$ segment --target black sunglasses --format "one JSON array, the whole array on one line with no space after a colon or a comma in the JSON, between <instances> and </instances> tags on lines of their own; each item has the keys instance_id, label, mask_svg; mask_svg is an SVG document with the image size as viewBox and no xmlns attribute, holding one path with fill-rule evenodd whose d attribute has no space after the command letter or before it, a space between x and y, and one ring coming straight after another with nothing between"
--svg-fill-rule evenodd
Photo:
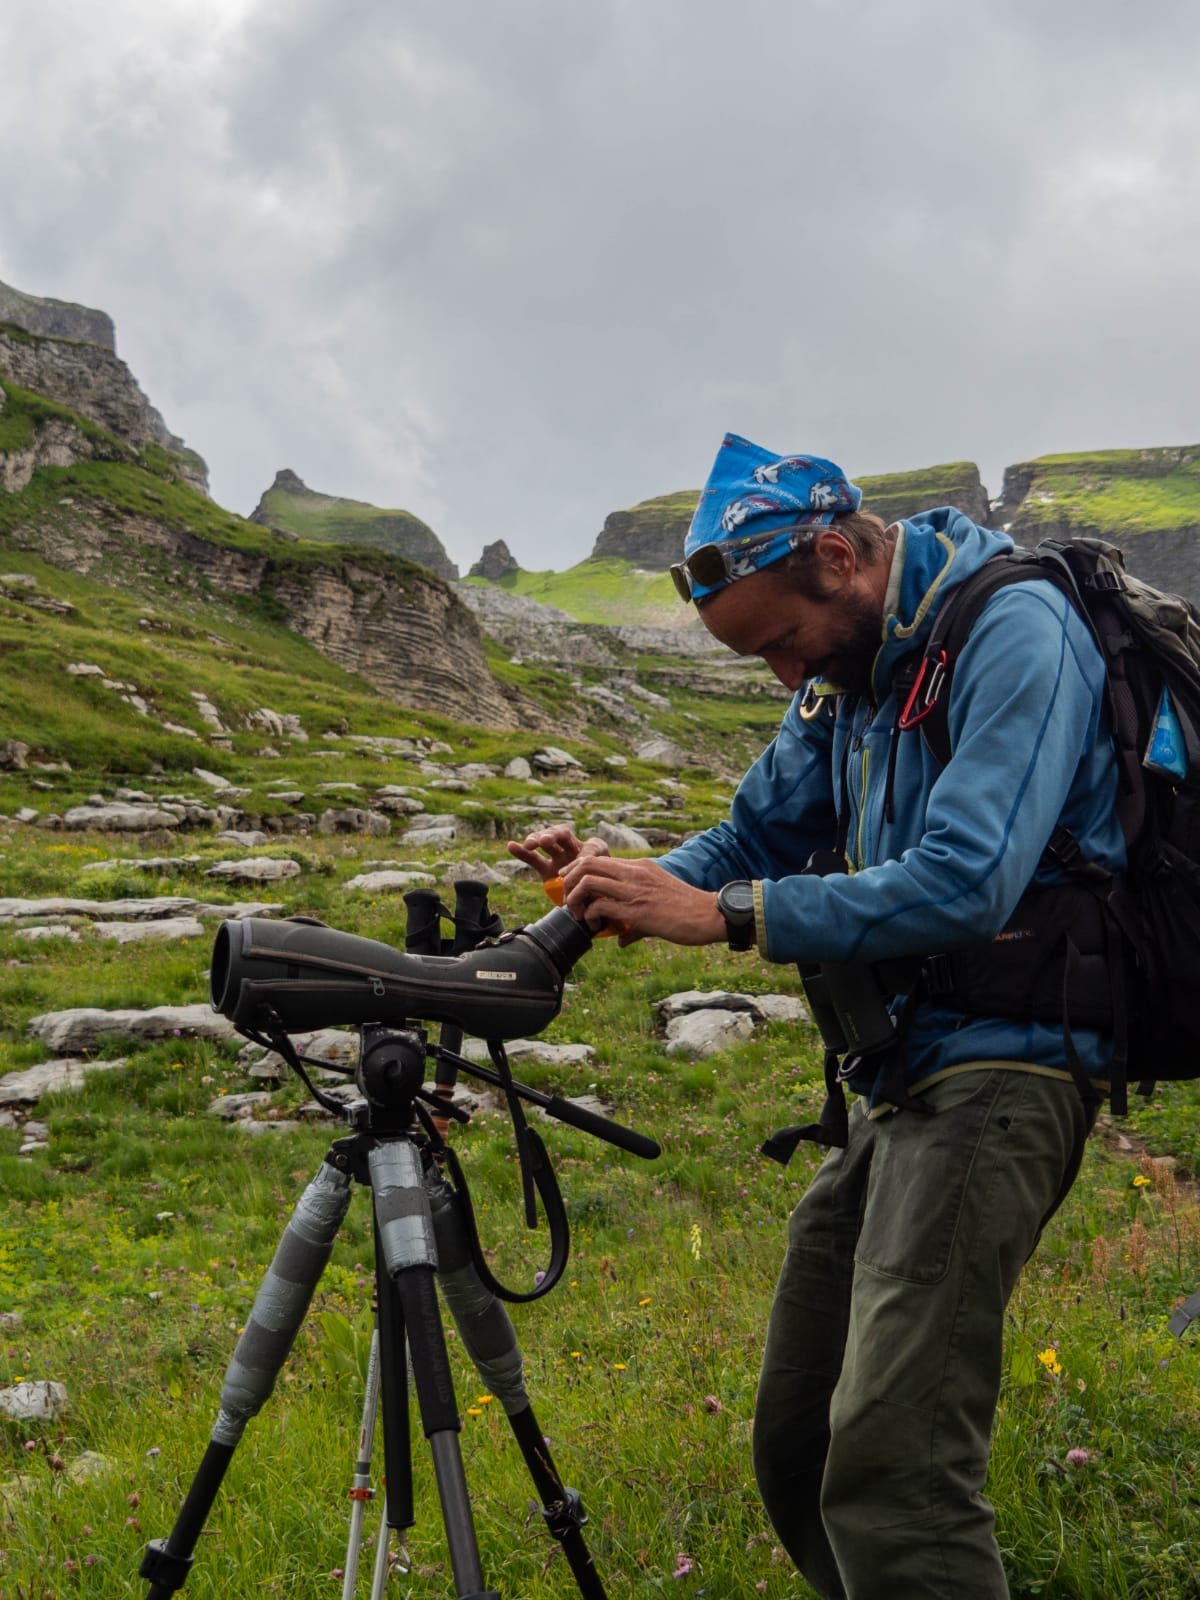
<instances>
[{"instance_id":1,"label":"black sunglasses","mask_svg":"<svg viewBox=\"0 0 1200 1600\"><path fill-rule=\"evenodd\" d=\"M705 589L718 587L782 559L814 536L816 529L811 525L796 525L772 531L771 535L753 544L734 547L716 543L704 544L682 561L671 566L669 570L676 591L685 603L693 600L693 584ZM753 565L753 557L781 539L784 534L789 536L772 560L759 566ZM749 569L738 570L747 559L752 563Z\"/></svg>"}]
</instances>

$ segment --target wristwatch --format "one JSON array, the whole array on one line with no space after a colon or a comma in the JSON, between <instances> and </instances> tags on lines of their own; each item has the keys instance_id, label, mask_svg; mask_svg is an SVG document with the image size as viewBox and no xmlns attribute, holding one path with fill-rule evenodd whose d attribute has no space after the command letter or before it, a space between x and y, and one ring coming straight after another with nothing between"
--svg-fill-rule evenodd
<instances>
[{"instance_id":1,"label":"wristwatch","mask_svg":"<svg viewBox=\"0 0 1200 1600\"><path fill-rule=\"evenodd\" d=\"M745 880L735 880L724 885L717 893L717 907L725 919L729 949L735 951L746 951L752 948L755 942L754 896L752 883Z\"/></svg>"}]
</instances>

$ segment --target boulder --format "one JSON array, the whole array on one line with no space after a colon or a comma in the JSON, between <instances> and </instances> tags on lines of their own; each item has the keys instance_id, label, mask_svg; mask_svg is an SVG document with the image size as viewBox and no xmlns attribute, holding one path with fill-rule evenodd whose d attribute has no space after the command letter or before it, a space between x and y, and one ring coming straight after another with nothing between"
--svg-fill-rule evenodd
<instances>
[{"instance_id":1,"label":"boulder","mask_svg":"<svg viewBox=\"0 0 1200 1600\"><path fill-rule=\"evenodd\" d=\"M527 781L533 776L533 770L529 762L523 757L518 756L510 760L504 768L504 777L519 781Z\"/></svg>"},{"instance_id":2,"label":"boulder","mask_svg":"<svg viewBox=\"0 0 1200 1600\"><path fill-rule=\"evenodd\" d=\"M203 875L228 881L243 882L276 882L298 876L302 870L300 864L289 858L249 857L244 859L222 861L207 869Z\"/></svg>"},{"instance_id":3,"label":"boulder","mask_svg":"<svg viewBox=\"0 0 1200 1600\"><path fill-rule=\"evenodd\" d=\"M706 1009L676 1017L667 1024L666 1051L668 1055L695 1058L707 1058L753 1036L754 1019L748 1012Z\"/></svg>"},{"instance_id":4,"label":"boulder","mask_svg":"<svg viewBox=\"0 0 1200 1600\"><path fill-rule=\"evenodd\" d=\"M64 814L61 820L62 827L71 831L87 829L98 831L128 832L178 828L183 820L176 812L152 805L140 805L117 802L109 802L98 805L89 804L70 808Z\"/></svg>"},{"instance_id":5,"label":"boulder","mask_svg":"<svg viewBox=\"0 0 1200 1600\"><path fill-rule=\"evenodd\" d=\"M432 885L436 880L433 875L424 871L379 870L360 874L347 881L344 887L346 891L358 891L368 893L385 893L400 892L418 885Z\"/></svg>"},{"instance_id":6,"label":"boulder","mask_svg":"<svg viewBox=\"0 0 1200 1600\"><path fill-rule=\"evenodd\" d=\"M411 828L404 836L405 845L416 847L453 842L457 836L457 828L453 826L442 826L438 827L429 827Z\"/></svg>"},{"instance_id":7,"label":"boulder","mask_svg":"<svg viewBox=\"0 0 1200 1600\"><path fill-rule=\"evenodd\" d=\"M202 782L217 791L227 790L232 787L230 780L219 774L200 767L194 767L191 774Z\"/></svg>"},{"instance_id":8,"label":"boulder","mask_svg":"<svg viewBox=\"0 0 1200 1600\"><path fill-rule=\"evenodd\" d=\"M92 925L99 936L124 944L149 941L166 942L205 936L206 931L203 924L196 918L168 918L151 921L132 921L96 922Z\"/></svg>"},{"instance_id":9,"label":"boulder","mask_svg":"<svg viewBox=\"0 0 1200 1600\"><path fill-rule=\"evenodd\" d=\"M348 807L339 809L328 809L321 814L318 823L318 830L324 834L340 834L344 833L365 834L374 837L386 836L390 831L390 822L388 817L377 812L356 807Z\"/></svg>"},{"instance_id":10,"label":"boulder","mask_svg":"<svg viewBox=\"0 0 1200 1600\"><path fill-rule=\"evenodd\" d=\"M257 902L209 903L182 896L162 896L143 899L134 898L102 901L80 898L61 897L39 900L8 898L0 899L0 925L38 918L54 919L76 917L91 920L151 920L189 916L193 917L218 916L224 919L239 920L246 917L267 917L275 915L282 909L278 904Z\"/></svg>"},{"instance_id":11,"label":"boulder","mask_svg":"<svg viewBox=\"0 0 1200 1600\"><path fill-rule=\"evenodd\" d=\"M646 838L635 829L626 825L601 819L596 825L596 836L602 839L614 850L636 851L645 854L649 853L650 845Z\"/></svg>"},{"instance_id":12,"label":"boulder","mask_svg":"<svg viewBox=\"0 0 1200 1600\"><path fill-rule=\"evenodd\" d=\"M232 1023L214 1013L210 1005L205 1002L181 1006L163 1006L141 1011L131 1009L107 1011L94 1008L75 1008L42 1014L32 1019L28 1028L30 1035L41 1040L49 1049L67 1054L90 1052L103 1038L130 1037L142 1040L153 1040L174 1036L203 1038L216 1041L234 1040L240 1037Z\"/></svg>"},{"instance_id":13,"label":"boulder","mask_svg":"<svg viewBox=\"0 0 1200 1600\"><path fill-rule=\"evenodd\" d=\"M248 1091L216 1097L208 1106L209 1113L218 1116L227 1121L233 1121L251 1117L256 1109L269 1104L272 1098L271 1091Z\"/></svg>"},{"instance_id":14,"label":"boulder","mask_svg":"<svg viewBox=\"0 0 1200 1600\"><path fill-rule=\"evenodd\" d=\"M123 1068L126 1064L125 1057L87 1063L71 1056L42 1062L23 1070L9 1073L0 1078L0 1105L35 1105L44 1095L79 1088L90 1073Z\"/></svg>"},{"instance_id":15,"label":"boulder","mask_svg":"<svg viewBox=\"0 0 1200 1600\"><path fill-rule=\"evenodd\" d=\"M555 1044L539 1040L515 1039L506 1042L505 1049L510 1061L527 1060L546 1065L573 1066L587 1064L595 1059L595 1048L583 1043ZM484 1040L470 1038L464 1041L461 1052L466 1059L486 1064L491 1060Z\"/></svg>"},{"instance_id":16,"label":"boulder","mask_svg":"<svg viewBox=\"0 0 1200 1600\"><path fill-rule=\"evenodd\" d=\"M227 829L216 834L214 842L232 844L246 848L255 848L267 844L267 835L259 830L245 830Z\"/></svg>"},{"instance_id":17,"label":"boulder","mask_svg":"<svg viewBox=\"0 0 1200 1600\"><path fill-rule=\"evenodd\" d=\"M542 775L564 778L577 778L586 775L575 758L559 747L547 746L535 750L530 758L533 769Z\"/></svg>"},{"instance_id":18,"label":"boulder","mask_svg":"<svg viewBox=\"0 0 1200 1600\"><path fill-rule=\"evenodd\" d=\"M662 736L656 736L638 745L633 752L638 759L678 768L690 764L691 758L674 742Z\"/></svg>"},{"instance_id":19,"label":"boulder","mask_svg":"<svg viewBox=\"0 0 1200 1600\"><path fill-rule=\"evenodd\" d=\"M54 1421L64 1413L68 1404L68 1395L64 1383L48 1380L25 1380L11 1387L0 1389L0 1412L17 1421Z\"/></svg>"},{"instance_id":20,"label":"boulder","mask_svg":"<svg viewBox=\"0 0 1200 1600\"><path fill-rule=\"evenodd\" d=\"M0 770L12 771L26 769L29 752L29 746L21 741L11 738L0 741Z\"/></svg>"}]
</instances>

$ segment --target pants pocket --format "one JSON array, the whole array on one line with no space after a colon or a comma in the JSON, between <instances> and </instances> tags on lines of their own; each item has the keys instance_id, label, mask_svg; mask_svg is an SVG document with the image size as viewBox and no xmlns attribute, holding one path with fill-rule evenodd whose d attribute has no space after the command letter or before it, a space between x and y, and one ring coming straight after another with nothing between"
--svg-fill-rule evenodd
<instances>
[{"instance_id":1,"label":"pants pocket","mask_svg":"<svg viewBox=\"0 0 1200 1600\"><path fill-rule=\"evenodd\" d=\"M937 1283L947 1274L970 1182L1002 1085L1003 1073L984 1070L960 1074L932 1087L919 1098L933 1108L928 1114L910 1108L883 1119L878 1127L855 1256L858 1265L881 1274L914 1283Z\"/></svg>"}]
</instances>

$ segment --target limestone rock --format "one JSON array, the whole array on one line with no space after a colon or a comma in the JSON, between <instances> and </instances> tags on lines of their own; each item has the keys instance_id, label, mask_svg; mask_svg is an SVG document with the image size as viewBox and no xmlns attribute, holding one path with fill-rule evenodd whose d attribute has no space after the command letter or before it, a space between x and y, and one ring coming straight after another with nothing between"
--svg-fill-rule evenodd
<instances>
[{"instance_id":1,"label":"limestone rock","mask_svg":"<svg viewBox=\"0 0 1200 1600\"><path fill-rule=\"evenodd\" d=\"M390 831L390 823L387 817L377 812L356 807L348 807L339 809L328 809L321 814L317 825L322 834L363 833L373 837L386 836Z\"/></svg>"},{"instance_id":2,"label":"limestone rock","mask_svg":"<svg viewBox=\"0 0 1200 1600\"><path fill-rule=\"evenodd\" d=\"M13 771L26 769L28 764L29 746L22 742L11 738L0 741L0 770Z\"/></svg>"},{"instance_id":3,"label":"limestone rock","mask_svg":"<svg viewBox=\"0 0 1200 1600\"><path fill-rule=\"evenodd\" d=\"M492 582L496 582L508 575L521 569L502 538L484 546L479 560L471 567L468 576L484 578Z\"/></svg>"},{"instance_id":4,"label":"limestone rock","mask_svg":"<svg viewBox=\"0 0 1200 1600\"><path fill-rule=\"evenodd\" d=\"M539 1040L515 1039L506 1042L505 1049L510 1061L527 1060L546 1065L575 1066L586 1064L595 1059L595 1048L584 1043L554 1044ZM485 1040L466 1039L461 1052L466 1059L486 1064L490 1059Z\"/></svg>"},{"instance_id":5,"label":"limestone rock","mask_svg":"<svg viewBox=\"0 0 1200 1600\"><path fill-rule=\"evenodd\" d=\"M203 937L206 932L203 924L197 918L167 918L150 921L120 921L110 922L98 921L92 926L99 937L115 940L119 944L143 942L168 942L191 938Z\"/></svg>"},{"instance_id":6,"label":"limestone rock","mask_svg":"<svg viewBox=\"0 0 1200 1600\"><path fill-rule=\"evenodd\" d=\"M60 1382L48 1380L25 1380L11 1387L0 1389L0 1412L17 1421L54 1421L66 1411L68 1403L66 1386Z\"/></svg>"},{"instance_id":7,"label":"limestone rock","mask_svg":"<svg viewBox=\"0 0 1200 1600\"><path fill-rule=\"evenodd\" d=\"M650 847L648 840L637 829L618 823L602 820L596 824L595 834L614 850L635 851L645 854L649 853Z\"/></svg>"},{"instance_id":8,"label":"limestone rock","mask_svg":"<svg viewBox=\"0 0 1200 1600\"><path fill-rule=\"evenodd\" d=\"M193 776L215 790L219 791L226 790L232 787L230 780L222 775L200 767L195 767L191 770Z\"/></svg>"},{"instance_id":9,"label":"limestone rock","mask_svg":"<svg viewBox=\"0 0 1200 1600\"><path fill-rule=\"evenodd\" d=\"M189 916L216 916L237 920L247 917L270 917L282 909L278 904L257 902L209 903L182 896L163 896L144 899L95 900L80 898L59 897L41 900L0 899L0 925L36 918L80 917L90 920L151 920Z\"/></svg>"},{"instance_id":10,"label":"limestone rock","mask_svg":"<svg viewBox=\"0 0 1200 1600\"><path fill-rule=\"evenodd\" d=\"M657 736L639 744L634 751L638 759L649 761L676 768L690 764L691 758L674 742L662 736Z\"/></svg>"},{"instance_id":11,"label":"limestone rock","mask_svg":"<svg viewBox=\"0 0 1200 1600\"><path fill-rule=\"evenodd\" d=\"M666 1050L668 1055L695 1058L707 1058L752 1037L754 1026L753 1017L748 1012L707 1009L689 1013L672 1019L667 1025Z\"/></svg>"},{"instance_id":12,"label":"limestone rock","mask_svg":"<svg viewBox=\"0 0 1200 1600\"><path fill-rule=\"evenodd\" d=\"M208 1106L209 1113L218 1116L227 1121L232 1121L251 1117L255 1110L270 1103L272 1096L270 1091L248 1091L216 1097Z\"/></svg>"},{"instance_id":13,"label":"limestone rock","mask_svg":"<svg viewBox=\"0 0 1200 1600\"><path fill-rule=\"evenodd\" d=\"M41 1062L21 1071L9 1073L0 1078L0 1105L36 1104L44 1095L79 1088L88 1075L94 1072L114 1070L126 1066L126 1058L90 1062L70 1057Z\"/></svg>"},{"instance_id":14,"label":"limestone rock","mask_svg":"<svg viewBox=\"0 0 1200 1600\"><path fill-rule=\"evenodd\" d=\"M416 847L453 842L457 836L457 827L452 826L410 828L404 837L404 844Z\"/></svg>"},{"instance_id":15,"label":"limestone rock","mask_svg":"<svg viewBox=\"0 0 1200 1600\"><path fill-rule=\"evenodd\" d=\"M437 882L433 875L422 870L412 871L380 870L360 874L347 881L344 886L345 890L369 893L381 893L400 892L418 885L430 885Z\"/></svg>"},{"instance_id":16,"label":"limestone rock","mask_svg":"<svg viewBox=\"0 0 1200 1600\"><path fill-rule=\"evenodd\" d=\"M69 831L83 830L125 832L178 828L183 820L176 812L151 805L137 805L118 802L109 802L99 805L86 805L69 808L62 818L62 826Z\"/></svg>"},{"instance_id":17,"label":"limestone rock","mask_svg":"<svg viewBox=\"0 0 1200 1600\"><path fill-rule=\"evenodd\" d=\"M215 834L214 842L234 844L246 848L255 848L267 843L267 834L259 830L245 830L227 829Z\"/></svg>"},{"instance_id":18,"label":"limestone rock","mask_svg":"<svg viewBox=\"0 0 1200 1600\"><path fill-rule=\"evenodd\" d=\"M574 780L586 775L574 757L560 748L552 746L545 746L534 751L530 760L534 770L543 775Z\"/></svg>"},{"instance_id":19,"label":"limestone rock","mask_svg":"<svg viewBox=\"0 0 1200 1600\"><path fill-rule=\"evenodd\" d=\"M298 876L302 869L298 862L285 858L261 857L251 857L238 860L222 861L207 869L203 875L228 881L243 882L277 882Z\"/></svg>"},{"instance_id":20,"label":"limestone rock","mask_svg":"<svg viewBox=\"0 0 1200 1600\"><path fill-rule=\"evenodd\" d=\"M510 760L504 768L504 776L518 781L527 781L532 777L533 773L530 763L523 757L517 756Z\"/></svg>"},{"instance_id":21,"label":"limestone rock","mask_svg":"<svg viewBox=\"0 0 1200 1600\"><path fill-rule=\"evenodd\" d=\"M89 1052L104 1038L127 1037L150 1040L174 1036L203 1038L218 1041L234 1040L240 1036L230 1021L215 1014L207 1002L190 1005L157 1007L142 1011L132 1009L108 1011L94 1008L75 1008L42 1014L32 1019L28 1029L30 1035L41 1040L51 1050L71 1055Z\"/></svg>"},{"instance_id":22,"label":"limestone rock","mask_svg":"<svg viewBox=\"0 0 1200 1600\"><path fill-rule=\"evenodd\" d=\"M357 1062L359 1050L358 1034L338 1029L322 1029L309 1033L291 1035L291 1041L298 1054L344 1066L352 1066ZM288 1066L279 1054L249 1041L239 1052L237 1060L252 1077L281 1078L288 1074ZM306 1070L319 1077L338 1078L339 1074L331 1072L325 1075L320 1067L306 1066Z\"/></svg>"}]
</instances>

